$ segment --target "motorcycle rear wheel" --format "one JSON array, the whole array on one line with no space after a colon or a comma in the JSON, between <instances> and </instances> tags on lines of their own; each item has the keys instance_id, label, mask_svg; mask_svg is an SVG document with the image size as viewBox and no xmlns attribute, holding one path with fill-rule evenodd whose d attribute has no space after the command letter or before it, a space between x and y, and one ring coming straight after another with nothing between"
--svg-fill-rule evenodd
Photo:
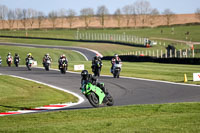
<instances>
[{"instance_id":1,"label":"motorcycle rear wheel","mask_svg":"<svg viewBox=\"0 0 200 133\"><path fill-rule=\"evenodd\" d=\"M113 97L109 94L107 95L107 99L108 101L107 106L113 106L114 102Z\"/></svg>"}]
</instances>

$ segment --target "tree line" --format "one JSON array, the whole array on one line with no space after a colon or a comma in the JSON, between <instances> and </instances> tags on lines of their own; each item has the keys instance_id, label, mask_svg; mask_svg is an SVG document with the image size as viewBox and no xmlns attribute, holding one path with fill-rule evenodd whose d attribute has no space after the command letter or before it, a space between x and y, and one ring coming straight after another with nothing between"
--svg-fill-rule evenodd
<instances>
[{"instance_id":1,"label":"tree line","mask_svg":"<svg viewBox=\"0 0 200 133\"><path fill-rule=\"evenodd\" d=\"M94 19L95 18L97 19L102 28L104 28L105 24L105 20L106 22L111 16L117 23L117 27L121 27L122 22L126 22L126 27L130 27L130 24L134 24L135 28L139 23L143 25L147 24L153 26L156 22L156 18L161 15L165 21L166 25L170 25L175 18L175 13L169 9L165 9L161 14L156 8L152 8L150 2L149 2L145 0L139 0L134 3L129 5L125 5L122 9L118 8L113 14L110 14L108 8L104 5L98 7L96 11L92 8L84 8L80 10L80 16L79 14L78 16L76 11L72 9L62 9L55 11L53 11L49 12L46 16L44 12L35 10L30 8L28 9L20 9L22 8L10 9L4 5L0 5L0 24L2 29L5 29L6 25L10 28L8 29L13 29L15 23L15 28L19 28L18 29L23 27L25 29L29 28L33 28L33 24L37 24L38 28L43 28L42 25L44 25L47 20L51 23L51 28L55 28L58 24L62 25L62 28L64 28L64 24L68 24L70 28L72 28L77 18L82 20L84 22L85 28L89 28L91 23ZM197 18L200 20L200 9L198 8L195 13Z\"/></svg>"}]
</instances>

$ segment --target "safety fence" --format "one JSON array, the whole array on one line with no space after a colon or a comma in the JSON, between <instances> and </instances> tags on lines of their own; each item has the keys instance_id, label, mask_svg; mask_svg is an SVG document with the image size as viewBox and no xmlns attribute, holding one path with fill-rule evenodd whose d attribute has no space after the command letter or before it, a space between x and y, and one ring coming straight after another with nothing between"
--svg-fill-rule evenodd
<instances>
[{"instance_id":1,"label":"safety fence","mask_svg":"<svg viewBox=\"0 0 200 133\"><path fill-rule=\"evenodd\" d=\"M158 50L160 49L155 50L151 50L147 49L148 50L138 51L137 50L135 51L130 52L119 54L122 55L127 55L142 56L147 56L159 58L195 58L195 54L197 58L197 54L194 53L196 53L194 49L183 49L175 50L177 49L171 50L173 49L167 50L168 49L164 50Z\"/></svg>"}]
</instances>

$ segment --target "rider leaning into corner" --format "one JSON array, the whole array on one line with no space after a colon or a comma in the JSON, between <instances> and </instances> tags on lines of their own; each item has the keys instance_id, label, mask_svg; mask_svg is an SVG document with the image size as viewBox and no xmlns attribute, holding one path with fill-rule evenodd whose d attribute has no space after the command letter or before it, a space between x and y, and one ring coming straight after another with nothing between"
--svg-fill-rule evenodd
<instances>
[{"instance_id":1,"label":"rider leaning into corner","mask_svg":"<svg viewBox=\"0 0 200 133\"><path fill-rule=\"evenodd\" d=\"M85 90L85 86L88 82L99 87L104 93L107 93L107 91L104 85L98 82L97 83L97 79L94 75L93 77L91 73L90 75L87 70L83 70L81 73L81 78L82 76L81 83L81 87L80 88L82 91L83 93Z\"/></svg>"},{"instance_id":2,"label":"rider leaning into corner","mask_svg":"<svg viewBox=\"0 0 200 133\"><path fill-rule=\"evenodd\" d=\"M48 53L44 55L43 60L43 67L44 65L46 60L48 60L52 61L51 57L50 57L49 53Z\"/></svg>"},{"instance_id":3,"label":"rider leaning into corner","mask_svg":"<svg viewBox=\"0 0 200 133\"><path fill-rule=\"evenodd\" d=\"M111 67L111 73L113 73L113 68L116 61L122 62L121 61L121 60L117 54L115 54L111 61L112 66Z\"/></svg>"},{"instance_id":4,"label":"rider leaning into corner","mask_svg":"<svg viewBox=\"0 0 200 133\"><path fill-rule=\"evenodd\" d=\"M67 63L68 65L68 60L65 55L66 54L62 54L58 60L58 64L59 64L58 68L60 69L61 66L64 61L66 65Z\"/></svg>"},{"instance_id":5,"label":"rider leaning into corner","mask_svg":"<svg viewBox=\"0 0 200 133\"><path fill-rule=\"evenodd\" d=\"M93 56L92 63L92 68L91 66L93 73L95 71L94 68L95 70L95 65L97 64L95 64L98 60L100 63L102 68L102 63L101 58L97 53L94 58Z\"/></svg>"}]
</instances>

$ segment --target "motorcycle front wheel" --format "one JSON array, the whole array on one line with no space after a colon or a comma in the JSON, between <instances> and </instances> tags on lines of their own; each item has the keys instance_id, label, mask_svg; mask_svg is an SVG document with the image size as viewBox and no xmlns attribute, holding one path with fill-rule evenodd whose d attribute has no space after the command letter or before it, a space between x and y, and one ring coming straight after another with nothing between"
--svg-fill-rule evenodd
<instances>
[{"instance_id":1,"label":"motorcycle front wheel","mask_svg":"<svg viewBox=\"0 0 200 133\"><path fill-rule=\"evenodd\" d=\"M94 92L91 92L87 97L91 105L96 108L97 107L99 107L99 100L97 96Z\"/></svg>"}]
</instances>

